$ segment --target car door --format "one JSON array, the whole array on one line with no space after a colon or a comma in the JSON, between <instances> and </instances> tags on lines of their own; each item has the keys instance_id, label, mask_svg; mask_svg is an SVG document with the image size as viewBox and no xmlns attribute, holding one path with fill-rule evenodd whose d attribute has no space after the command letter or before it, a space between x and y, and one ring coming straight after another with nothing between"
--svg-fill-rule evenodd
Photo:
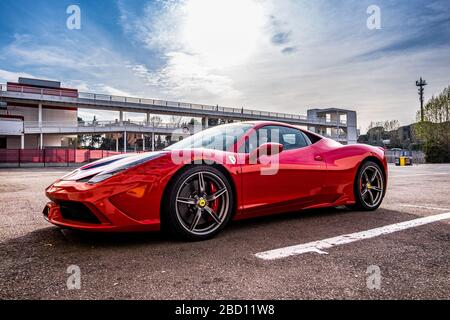
<instances>
[{"instance_id":1,"label":"car door","mask_svg":"<svg viewBox=\"0 0 450 320\"><path fill-rule=\"evenodd\" d=\"M264 163L247 163L242 166L242 189L243 199L242 204L243 214L252 214L271 213L289 211L311 206L317 204L325 181L326 171L325 163L312 147L309 139L301 130L292 127L269 125L257 129L254 137L249 136L246 145L246 152L251 153L256 147L268 142L275 142L283 145L283 151L277 155L265 156Z\"/></svg>"}]
</instances>

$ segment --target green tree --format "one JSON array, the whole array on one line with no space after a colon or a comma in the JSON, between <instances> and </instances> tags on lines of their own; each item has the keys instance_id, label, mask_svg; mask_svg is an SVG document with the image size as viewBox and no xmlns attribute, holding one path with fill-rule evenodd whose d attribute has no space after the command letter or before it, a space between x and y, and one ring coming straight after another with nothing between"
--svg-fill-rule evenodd
<instances>
[{"instance_id":1,"label":"green tree","mask_svg":"<svg viewBox=\"0 0 450 320\"><path fill-rule=\"evenodd\" d=\"M444 162L450 162L450 86L442 91L439 95L428 100L424 107L424 122L420 121L420 109L417 113L418 122L415 126L415 132L422 142L423 144L426 155L427 162L437 163Z\"/></svg>"},{"instance_id":2,"label":"green tree","mask_svg":"<svg viewBox=\"0 0 450 320\"><path fill-rule=\"evenodd\" d=\"M162 149L164 146L162 142L161 135L158 134L156 140L155 145L155 149L158 150Z\"/></svg>"},{"instance_id":3,"label":"green tree","mask_svg":"<svg viewBox=\"0 0 450 320\"><path fill-rule=\"evenodd\" d=\"M106 137L102 137L100 147L100 149L105 150L115 150L116 145L116 141L110 137L104 136Z\"/></svg>"},{"instance_id":4,"label":"green tree","mask_svg":"<svg viewBox=\"0 0 450 320\"><path fill-rule=\"evenodd\" d=\"M378 121L376 122L372 121L369 126L366 134L362 135L358 138L358 143L364 143L377 146L381 146L385 147L385 141L389 140L390 141L388 146L393 147L397 147L398 143L398 133L400 126L400 122L397 120L388 120L384 121Z\"/></svg>"},{"instance_id":5,"label":"green tree","mask_svg":"<svg viewBox=\"0 0 450 320\"><path fill-rule=\"evenodd\" d=\"M98 149L101 144L102 139L102 135L98 134L93 134L91 137L89 145L90 150L91 149ZM99 125L98 124L98 119L97 121L95 114L92 121L92 125L95 126Z\"/></svg>"}]
</instances>

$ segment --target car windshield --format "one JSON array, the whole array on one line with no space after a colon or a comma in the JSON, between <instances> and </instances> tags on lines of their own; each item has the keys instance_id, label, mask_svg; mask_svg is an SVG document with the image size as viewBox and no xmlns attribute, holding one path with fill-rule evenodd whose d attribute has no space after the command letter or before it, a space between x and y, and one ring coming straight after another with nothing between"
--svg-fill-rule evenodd
<instances>
[{"instance_id":1,"label":"car windshield","mask_svg":"<svg viewBox=\"0 0 450 320\"><path fill-rule=\"evenodd\" d=\"M196 148L204 148L224 151L228 151L232 145L236 143L238 139L244 135L254 125L246 123L234 123L232 124L222 125L204 130L178 142L164 149L165 150L178 150Z\"/></svg>"}]
</instances>

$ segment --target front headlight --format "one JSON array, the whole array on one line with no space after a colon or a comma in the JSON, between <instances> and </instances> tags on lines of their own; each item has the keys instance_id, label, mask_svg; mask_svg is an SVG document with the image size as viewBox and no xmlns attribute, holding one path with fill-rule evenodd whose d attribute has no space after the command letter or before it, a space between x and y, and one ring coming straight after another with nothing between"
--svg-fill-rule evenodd
<instances>
[{"instance_id":1,"label":"front headlight","mask_svg":"<svg viewBox=\"0 0 450 320\"><path fill-rule=\"evenodd\" d=\"M119 170L110 171L112 172L103 173L96 175L90 179L89 179L87 183L92 184L98 183L112 177L113 176L127 169L117 169Z\"/></svg>"},{"instance_id":2,"label":"front headlight","mask_svg":"<svg viewBox=\"0 0 450 320\"><path fill-rule=\"evenodd\" d=\"M161 156L165 154L163 153L156 153L158 154L154 154L143 156L143 157L131 162L127 163L124 164L116 168L102 172L94 176L90 179L86 182L92 184L98 183L110 178L118 174L119 173L146 162L152 160Z\"/></svg>"}]
</instances>

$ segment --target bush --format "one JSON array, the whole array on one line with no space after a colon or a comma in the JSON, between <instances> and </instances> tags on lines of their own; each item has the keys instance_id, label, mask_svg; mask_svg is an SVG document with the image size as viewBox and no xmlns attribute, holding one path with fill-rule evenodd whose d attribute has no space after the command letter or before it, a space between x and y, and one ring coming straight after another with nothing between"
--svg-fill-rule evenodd
<instances>
[{"instance_id":1,"label":"bush","mask_svg":"<svg viewBox=\"0 0 450 320\"><path fill-rule=\"evenodd\" d=\"M431 163L441 163L450 162L450 160L449 153L443 148L437 145L432 145L430 146L426 146L426 151L425 149L426 157L426 162Z\"/></svg>"}]
</instances>

